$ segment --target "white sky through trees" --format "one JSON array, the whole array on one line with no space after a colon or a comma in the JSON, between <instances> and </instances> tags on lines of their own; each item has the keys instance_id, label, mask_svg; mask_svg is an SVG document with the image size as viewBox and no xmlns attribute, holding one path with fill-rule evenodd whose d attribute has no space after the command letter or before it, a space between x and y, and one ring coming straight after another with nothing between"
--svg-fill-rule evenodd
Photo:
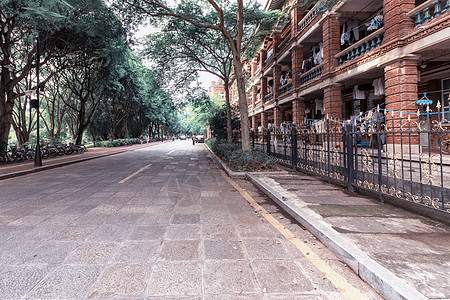
<instances>
[{"instance_id":1,"label":"white sky through trees","mask_svg":"<svg viewBox=\"0 0 450 300\"><path fill-rule=\"evenodd\" d=\"M216 81L216 83L219 79L219 78L207 72L199 72L199 83L200 81L202 87L206 89L210 87L212 81ZM150 27L151 26L141 26L141 29L137 32L135 33L135 37L139 39L142 43L145 36L152 33L156 30L155 29ZM260 3L262 8L264 8L268 0L257 0L258 3ZM139 46L135 48L139 49Z\"/></svg>"}]
</instances>

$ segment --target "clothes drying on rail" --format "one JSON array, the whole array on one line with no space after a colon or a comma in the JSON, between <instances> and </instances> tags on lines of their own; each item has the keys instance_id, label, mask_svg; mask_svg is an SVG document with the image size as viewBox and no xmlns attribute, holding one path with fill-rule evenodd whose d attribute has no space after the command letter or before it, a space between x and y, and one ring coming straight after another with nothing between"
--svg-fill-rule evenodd
<instances>
[{"instance_id":1,"label":"clothes drying on rail","mask_svg":"<svg viewBox=\"0 0 450 300\"><path fill-rule=\"evenodd\" d=\"M384 95L385 93L385 91L384 78L382 77L374 80L372 84L374 88L374 95L379 96Z\"/></svg>"},{"instance_id":2,"label":"clothes drying on rail","mask_svg":"<svg viewBox=\"0 0 450 300\"><path fill-rule=\"evenodd\" d=\"M315 102L315 112L316 114L319 110L323 115L324 109L323 104L323 100L321 99L316 99Z\"/></svg>"},{"instance_id":3,"label":"clothes drying on rail","mask_svg":"<svg viewBox=\"0 0 450 300\"><path fill-rule=\"evenodd\" d=\"M358 85L355 85L353 89L353 99L357 100L361 100L365 99L365 92L360 90Z\"/></svg>"}]
</instances>

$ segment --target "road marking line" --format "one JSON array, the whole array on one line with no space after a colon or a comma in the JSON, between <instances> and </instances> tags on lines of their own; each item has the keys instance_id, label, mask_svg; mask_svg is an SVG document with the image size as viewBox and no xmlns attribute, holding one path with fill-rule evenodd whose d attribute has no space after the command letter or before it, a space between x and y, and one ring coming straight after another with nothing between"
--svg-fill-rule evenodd
<instances>
[{"instance_id":1,"label":"road marking line","mask_svg":"<svg viewBox=\"0 0 450 300\"><path fill-rule=\"evenodd\" d=\"M133 177L138 174L145 170L147 168L151 166L153 164L149 164L147 165L135 172L129 176L120 181L119 180L119 184L125 183L125 182Z\"/></svg>"},{"instance_id":2,"label":"road marking line","mask_svg":"<svg viewBox=\"0 0 450 300\"><path fill-rule=\"evenodd\" d=\"M249 202L251 206L269 222L273 226L291 243L318 269L322 272L327 279L339 290L345 299L353 300L356 299L368 299L366 295L352 285L343 277L332 268L323 260L309 247L289 230L286 228L276 219L261 206L244 190L232 179L227 176L223 171L220 171L223 177Z\"/></svg>"},{"instance_id":3,"label":"road marking line","mask_svg":"<svg viewBox=\"0 0 450 300\"><path fill-rule=\"evenodd\" d=\"M176 151L174 150L172 150L168 152L167 155L169 155L173 153L174 152Z\"/></svg>"}]
</instances>

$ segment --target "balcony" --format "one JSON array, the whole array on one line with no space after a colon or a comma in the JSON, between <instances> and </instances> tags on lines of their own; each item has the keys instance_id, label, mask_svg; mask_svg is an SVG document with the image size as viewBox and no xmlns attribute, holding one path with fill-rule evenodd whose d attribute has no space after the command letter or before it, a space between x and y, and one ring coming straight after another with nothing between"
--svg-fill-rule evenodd
<instances>
[{"instance_id":1,"label":"balcony","mask_svg":"<svg viewBox=\"0 0 450 300\"><path fill-rule=\"evenodd\" d=\"M292 82L289 83L284 85L279 88L279 95L282 95L287 92L291 90L292 90Z\"/></svg>"},{"instance_id":2,"label":"balcony","mask_svg":"<svg viewBox=\"0 0 450 300\"><path fill-rule=\"evenodd\" d=\"M377 30L366 37L362 39L336 55L335 58L338 59L338 66L342 65L359 57L363 55L380 46L382 42L384 35L384 27Z\"/></svg>"},{"instance_id":3,"label":"balcony","mask_svg":"<svg viewBox=\"0 0 450 300\"><path fill-rule=\"evenodd\" d=\"M298 24L299 28L299 31L303 31L315 18L315 17L319 15L323 6L326 1L324 0L320 0L302 19Z\"/></svg>"},{"instance_id":4,"label":"balcony","mask_svg":"<svg viewBox=\"0 0 450 300\"><path fill-rule=\"evenodd\" d=\"M265 61L265 65L263 66L267 67L273 60L273 53L268 57L267 58Z\"/></svg>"},{"instance_id":5,"label":"balcony","mask_svg":"<svg viewBox=\"0 0 450 300\"><path fill-rule=\"evenodd\" d=\"M289 44L291 40L290 34L289 36L284 39L280 44L278 47L278 53L281 53Z\"/></svg>"},{"instance_id":6,"label":"balcony","mask_svg":"<svg viewBox=\"0 0 450 300\"><path fill-rule=\"evenodd\" d=\"M415 23L416 27L420 26L424 24L428 23L434 19L450 11L450 0L428 0L414 9L408 12L408 16L415 18Z\"/></svg>"},{"instance_id":7,"label":"balcony","mask_svg":"<svg viewBox=\"0 0 450 300\"><path fill-rule=\"evenodd\" d=\"M323 72L323 64L321 64L304 73L305 74L300 73L299 75L301 84L304 84L316 78L321 76Z\"/></svg>"},{"instance_id":8,"label":"balcony","mask_svg":"<svg viewBox=\"0 0 450 300\"><path fill-rule=\"evenodd\" d=\"M271 93L265 96L265 102L269 102L269 101L273 100L273 93Z\"/></svg>"},{"instance_id":9,"label":"balcony","mask_svg":"<svg viewBox=\"0 0 450 300\"><path fill-rule=\"evenodd\" d=\"M261 101L257 101L256 103L255 101L255 109L259 108L260 106L261 108Z\"/></svg>"},{"instance_id":10,"label":"balcony","mask_svg":"<svg viewBox=\"0 0 450 300\"><path fill-rule=\"evenodd\" d=\"M250 104L248 106L248 110L250 113L253 109L253 106L254 105Z\"/></svg>"},{"instance_id":11,"label":"balcony","mask_svg":"<svg viewBox=\"0 0 450 300\"><path fill-rule=\"evenodd\" d=\"M261 69L259 66L258 68L254 73L254 75L255 77L259 75L261 71Z\"/></svg>"}]
</instances>

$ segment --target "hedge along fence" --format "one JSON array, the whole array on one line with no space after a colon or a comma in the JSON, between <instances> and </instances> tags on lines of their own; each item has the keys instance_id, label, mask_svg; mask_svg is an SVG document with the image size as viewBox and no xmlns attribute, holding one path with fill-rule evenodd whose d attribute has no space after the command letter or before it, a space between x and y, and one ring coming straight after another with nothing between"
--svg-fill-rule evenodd
<instances>
[{"instance_id":1,"label":"hedge along fence","mask_svg":"<svg viewBox=\"0 0 450 300\"><path fill-rule=\"evenodd\" d=\"M224 161L225 161L230 168L236 171L242 172L253 171L269 170L273 170L275 166L275 161L271 156L267 154L263 151L259 149L253 149L252 153L242 151L241 143L231 143L224 141L213 139L208 139L206 142L213 152L218 156Z\"/></svg>"}]
</instances>

